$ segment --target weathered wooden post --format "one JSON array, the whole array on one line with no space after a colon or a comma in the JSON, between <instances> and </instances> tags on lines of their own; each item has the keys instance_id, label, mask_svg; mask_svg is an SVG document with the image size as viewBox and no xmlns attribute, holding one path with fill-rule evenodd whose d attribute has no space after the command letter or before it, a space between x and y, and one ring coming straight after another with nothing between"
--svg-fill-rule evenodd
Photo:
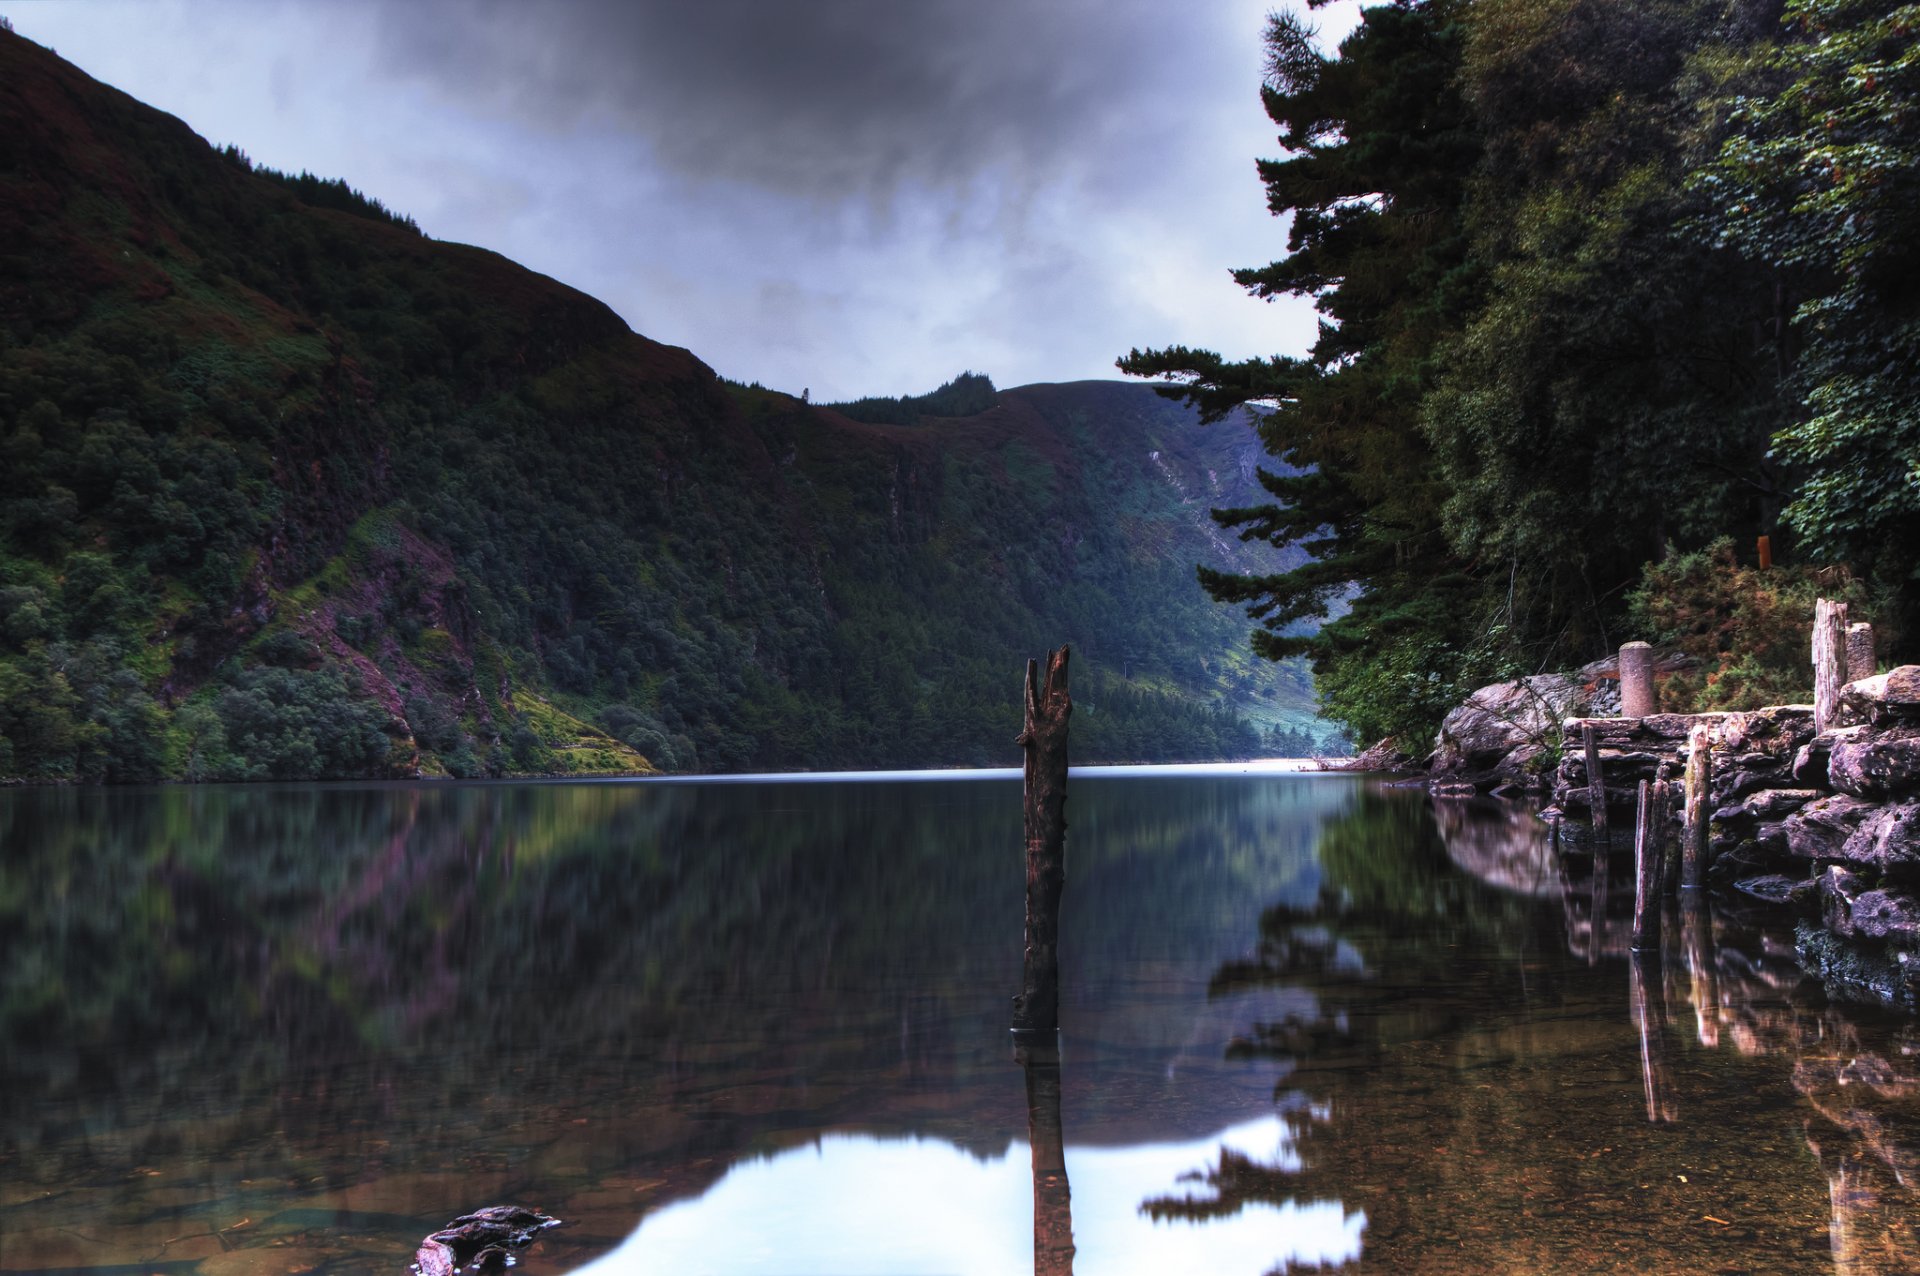
<instances>
[{"instance_id":1,"label":"weathered wooden post","mask_svg":"<svg viewBox=\"0 0 1920 1276\"><path fill-rule=\"evenodd\" d=\"M1033 1200L1034 1276L1071 1276L1075 1251L1072 1226L1070 1184L1065 1166L1061 1107L1062 1085L1059 1049L1052 1041L1017 1044L1015 1052L1025 1074L1030 1139Z\"/></svg>"},{"instance_id":2,"label":"weathered wooden post","mask_svg":"<svg viewBox=\"0 0 1920 1276\"><path fill-rule=\"evenodd\" d=\"M1707 726L1695 725L1690 732L1689 751L1684 778L1684 818L1681 883L1682 889L1697 889L1704 884L1711 810L1712 730Z\"/></svg>"},{"instance_id":3,"label":"weathered wooden post","mask_svg":"<svg viewBox=\"0 0 1920 1276\"><path fill-rule=\"evenodd\" d=\"M1621 716L1629 718L1643 718L1653 715L1656 711L1653 662L1654 652L1650 644L1640 641L1625 643L1619 650L1618 661L1621 690Z\"/></svg>"},{"instance_id":4,"label":"weathered wooden post","mask_svg":"<svg viewBox=\"0 0 1920 1276\"><path fill-rule=\"evenodd\" d=\"M1841 691L1848 680L1848 666L1845 635L1847 627L1848 604L1818 598L1812 634L1812 659L1814 670L1815 731L1826 732L1833 724Z\"/></svg>"},{"instance_id":5,"label":"weathered wooden post","mask_svg":"<svg viewBox=\"0 0 1920 1276\"><path fill-rule=\"evenodd\" d=\"M1679 840L1671 835L1674 794L1677 786L1666 780L1656 780L1653 787L1654 810L1653 814L1655 835L1661 850L1661 888L1663 894L1670 895L1677 893L1682 873L1682 854Z\"/></svg>"},{"instance_id":6,"label":"weathered wooden post","mask_svg":"<svg viewBox=\"0 0 1920 1276\"><path fill-rule=\"evenodd\" d=\"M1846 679L1850 682L1873 676L1877 663L1874 635L1872 625L1865 622L1854 622L1846 627L1844 638L1846 661Z\"/></svg>"},{"instance_id":7,"label":"weathered wooden post","mask_svg":"<svg viewBox=\"0 0 1920 1276\"><path fill-rule=\"evenodd\" d=\"M1656 949L1659 944L1661 862L1654 831L1653 802L1648 781L1642 779L1638 785L1635 836L1635 862L1636 885L1631 946L1636 951Z\"/></svg>"},{"instance_id":8,"label":"weathered wooden post","mask_svg":"<svg viewBox=\"0 0 1920 1276\"><path fill-rule=\"evenodd\" d=\"M1584 731L1584 749L1592 832L1597 842L1604 842L1608 835L1607 795L1600 762L1595 727L1588 721Z\"/></svg>"},{"instance_id":9,"label":"weathered wooden post","mask_svg":"<svg viewBox=\"0 0 1920 1276\"><path fill-rule=\"evenodd\" d=\"M1768 569L1772 566L1772 554L1770 537L1766 535L1761 535L1757 537L1756 547L1758 567L1763 570Z\"/></svg>"},{"instance_id":10,"label":"weathered wooden post","mask_svg":"<svg viewBox=\"0 0 1920 1276\"><path fill-rule=\"evenodd\" d=\"M1048 654L1043 682L1037 661L1029 661L1025 686L1025 726L1017 741L1024 748L1024 818L1026 874L1024 975L1022 992L1014 998L1013 1029L1018 1033L1053 1033L1058 1027L1058 916L1064 877L1065 806L1068 774L1068 722L1072 707L1068 689L1068 650L1065 646Z\"/></svg>"}]
</instances>

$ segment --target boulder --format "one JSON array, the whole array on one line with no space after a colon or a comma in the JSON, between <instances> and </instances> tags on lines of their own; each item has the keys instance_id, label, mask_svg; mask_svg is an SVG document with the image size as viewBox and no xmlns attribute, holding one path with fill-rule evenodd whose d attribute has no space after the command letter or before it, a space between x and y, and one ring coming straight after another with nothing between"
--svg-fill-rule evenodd
<instances>
[{"instance_id":1,"label":"boulder","mask_svg":"<svg viewBox=\"0 0 1920 1276\"><path fill-rule=\"evenodd\" d=\"M1904 891L1869 885L1865 876L1836 865L1828 868L1819 878L1822 918L1828 929L1839 937L1855 940L1871 940L1908 948L1920 942L1920 902Z\"/></svg>"},{"instance_id":2,"label":"boulder","mask_svg":"<svg viewBox=\"0 0 1920 1276\"><path fill-rule=\"evenodd\" d=\"M1789 853L1797 858L1816 861L1830 861L1842 858L1842 849L1868 816L1877 808L1872 804L1844 794L1815 800L1803 806L1783 822Z\"/></svg>"},{"instance_id":3,"label":"boulder","mask_svg":"<svg viewBox=\"0 0 1920 1276\"><path fill-rule=\"evenodd\" d=\"M1828 784L1831 752L1836 739L1849 732L1856 733L1864 728L1852 727L1827 732L1815 736L1797 749L1791 768L1792 779L1799 784Z\"/></svg>"},{"instance_id":4,"label":"boulder","mask_svg":"<svg viewBox=\"0 0 1920 1276\"><path fill-rule=\"evenodd\" d=\"M1559 737L1559 722L1579 703L1579 685L1568 675L1545 674L1482 687L1444 718L1430 766L1437 783L1488 785L1506 780L1535 788L1545 787L1544 763Z\"/></svg>"},{"instance_id":5,"label":"boulder","mask_svg":"<svg viewBox=\"0 0 1920 1276\"><path fill-rule=\"evenodd\" d=\"M1829 756L1828 780L1834 789L1862 798L1885 798L1920 792L1920 727L1907 726L1879 732L1857 728L1833 733Z\"/></svg>"},{"instance_id":6,"label":"boulder","mask_svg":"<svg viewBox=\"0 0 1920 1276\"><path fill-rule=\"evenodd\" d=\"M1814 789L1775 788L1759 790L1746 795L1737 802L1716 810L1711 817L1715 820L1730 820L1747 818L1761 820L1778 820L1811 802L1827 796L1823 791Z\"/></svg>"},{"instance_id":7,"label":"boulder","mask_svg":"<svg viewBox=\"0 0 1920 1276\"><path fill-rule=\"evenodd\" d=\"M1920 665L1905 665L1879 675L1854 681L1843 687L1838 705L1836 725L1870 724L1875 726L1920 722Z\"/></svg>"}]
</instances>

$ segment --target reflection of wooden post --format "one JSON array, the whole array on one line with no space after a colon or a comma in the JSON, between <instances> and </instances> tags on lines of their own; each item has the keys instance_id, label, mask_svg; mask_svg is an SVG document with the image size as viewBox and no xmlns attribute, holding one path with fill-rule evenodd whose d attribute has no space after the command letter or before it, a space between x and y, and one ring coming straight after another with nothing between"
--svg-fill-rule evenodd
<instances>
[{"instance_id":1,"label":"reflection of wooden post","mask_svg":"<svg viewBox=\"0 0 1920 1276\"><path fill-rule=\"evenodd\" d=\"M1846 680L1854 681L1873 676L1877 665L1875 641L1872 625L1865 622L1857 622L1848 625L1845 630L1844 641L1846 659Z\"/></svg>"},{"instance_id":2,"label":"reflection of wooden post","mask_svg":"<svg viewBox=\"0 0 1920 1276\"><path fill-rule=\"evenodd\" d=\"M1589 721L1584 730L1584 750L1587 773L1591 826L1596 841L1604 841L1608 834L1607 796L1599 758L1595 726Z\"/></svg>"},{"instance_id":3,"label":"reflection of wooden post","mask_svg":"<svg viewBox=\"0 0 1920 1276\"><path fill-rule=\"evenodd\" d=\"M1018 1032L1049 1033L1058 1027L1058 915L1064 880L1065 801L1067 796L1068 722L1072 707L1068 689L1068 649L1063 647L1048 654L1043 684L1037 662L1029 661L1025 689L1025 726L1018 740L1025 750L1024 807L1026 884L1024 980L1021 993L1014 999L1013 1028Z\"/></svg>"},{"instance_id":4,"label":"reflection of wooden post","mask_svg":"<svg viewBox=\"0 0 1920 1276\"><path fill-rule=\"evenodd\" d=\"M1666 1054L1664 1014L1654 994L1659 973L1658 954L1635 951L1630 958L1630 1002L1632 1018L1639 1038L1646 1119L1653 1124L1671 1123L1675 1118Z\"/></svg>"},{"instance_id":5,"label":"reflection of wooden post","mask_svg":"<svg viewBox=\"0 0 1920 1276\"><path fill-rule=\"evenodd\" d=\"M1025 1070L1033 1189L1034 1276L1071 1276L1075 1248L1072 1229L1070 1185L1064 1162L1064 1144L1060 1110L1062 1087L1058 1047L1047 1043L1016 1046L1016 1056Z\"/></svg>"},{"instance_id":6,"label":"reflection of wooden post","mask_svg":"<svg viewBox=\"0 0 1920 1276\"><path fill-rule=\"evenodd\" d=\"M1592 869L1588 965L1596 965L1603 951L1607 909L1610 893L1609 845L1603 840L1595 842Z\"/></svg>"},{"instance_id":7,"label":"reflection of wooden post","mask_svg":"<svg viewBox=\"0 0 1920 1276\"><path fill-rule=\"evenodd\" d=\"M1637 641L1625 644L1619 649L1618 662L1621 690L1621 716L1629 718L1646 718L1656 712L1653 670L1653 649L1647 642Z\"/></svg>"},{"instance_id":8,"label":"reflection of wooden post","mask_svg":"<svg viewBox=\"0 0 1920 1276\"><path fill-rule=\"evenodd\" d=\"M1711 798L1712 732L1706 725L1696 725L1691 729L1689 753L1685 775L1685 816L1681 886L1685 889L1697 889L1703 885L1706 867Z\"/></svg>"},{"instance_id":9,"label":"reflection of wooden post","mask_svg":"<svg viewBox=\"0 0 1920 1276\"><path fill-rule=\"evenodd\" d=\"M1849 679L1845 637L1848 620L1848 604L1819 598L1816 608L1812 637L1812 659L1814 674L1815 731L1825 732L1833 725L1841 690Z\"/></svg>"},{"instance_id":10,"label":"reflection of wooden post","mask_svg":"<svg viewBox=\"0 0 1920 1276\"><path fill-rule=\"evenodd\" d=\"M1656 949L1659 944L1660 894L1661 863L1659 850L1654 833L1653 802L1648 781L1640 780L1638 790L1635 835L1635 857L1636 887L1631 946L1636 951Z\"/></svg>"},{"instance_id":11,"label":"reflection of wooden post","mask_svg":"<svg viewBox=\"0 0 1920 1276\"><path fill-rule=\"evenodd\" d=\"M1694 1007L1698 1040L1702 1046L1712 1048L1719 1044L1719 1033L1717 978L1710 929L1711 918L1703 892L1689 892L1683 897L1681 931L1686 962L1691 981L1690 999Z\"/></svg>"}]
</instances>

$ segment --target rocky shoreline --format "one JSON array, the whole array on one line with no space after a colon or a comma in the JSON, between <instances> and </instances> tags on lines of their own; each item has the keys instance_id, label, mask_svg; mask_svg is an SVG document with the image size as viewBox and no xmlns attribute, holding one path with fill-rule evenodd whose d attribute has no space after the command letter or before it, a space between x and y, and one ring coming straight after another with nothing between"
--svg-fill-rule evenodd
<instances>
[{"instance_id":1,"label":"rocky shoreline","mask_svg":"<svg viewBox=\"0 0 1920 1276\"><path fill-rule=\"evenodd\" d=\"M1710 784L1707 883L1794 911L1799 959L1837 995L1920 1011L1920 666L1910 665L1846 684L1828 729L1816 732L1813 706L1789 705L1746 711L1618 717L1617 665L1605 660L1568 675L1544 675L1482 689L1447 718L1426 768L1436 797L1482 793L1547 801L1539 816L1553 824L1565 854L1582 854L1591 835L1591 784L1581 743L1594 734L1611 829L1630 829L1639 782L1681 778L1693 728L1707 727L1714 747Z\"/></svg>"}]
</instances>

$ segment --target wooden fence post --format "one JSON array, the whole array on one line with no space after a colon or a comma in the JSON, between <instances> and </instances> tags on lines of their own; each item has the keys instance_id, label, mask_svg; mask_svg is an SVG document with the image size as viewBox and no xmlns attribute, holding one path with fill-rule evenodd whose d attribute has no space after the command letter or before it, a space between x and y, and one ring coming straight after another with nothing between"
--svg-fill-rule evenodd
<instances>
[{"instance_id":1,"label":"wooden fence post","mask_svg":"<svg viewBox=\"0 0 1920 1276\"><path fill-rule=\"evenodd\" d=\"M1058 1028L1058 915L1064 880L1065 807L1068 775L1068 722L1072 707L1068 689L1068 648L1049 652L1043 683L1037 661L1029 661L1025 686L1025 727L1017 741L1024 749L1024 820L1026 873L1024 974L1022 991L1014 999L1013 1029L1021 1033L1050 1033Z\"/></svg>"},{"instance_id":2,"label":"wooden fence post","mask_svg":"<svg viewBox=\"0 0 1920 1276\"><path fill-rule=\"evenodd\" d=\"M1648 781L1640 780L1638 787L1635 836L1635 861L1636 886L1631 947L1637 951L1657 948L1659 943L1661 863L1653 831L1653 802Z\"/></svg>"},{"instance_id":3,"label":"wooden fence post","mask_svg":"<svg viewBox=\"0 0 1920 1276\"><path fill-rule=\"evenodd\" d=\"M1864 622L1855 622L1846 627L1844 639L1846 659L1846 680L1850 682L1873 676L1877 663L1874 632L1871 624Z\"/></svg>"},{"instance_id":4,"label":"wooden fence post","mask_svg":"<svg viewBox=\"0 0 1920 1276\"><path fill-rule=\"evenodd\" d=\"M1644 718L1656 713L1656 704L1653 671L1653 649L1648 643L1638 641L1625 644L1618 651L1618 662L1621 690L1621 716L1631 718Z\"/></svg>"},{"instance_id":5,"label":"wooden fence post","mask_svg":"<svg viewBox=\"0 0 1920 1276\"><path fill-rule=\"evenodd\" d=\"M1845 637L1848 607L1845 603L1818 598L1812 634L1812 659L1814 670L1815 733L1825 732L1833 725L1841 690L1848 680L1848 667Z\"/></svg>"},{"instance_id":6,"label":"wooden fence post","mask_svg":"<svg viewBox=\"0 0 1920 1276\"><path fill-rule=\"evenodd\" d=\"M1703 885L1706 866L1711 801L1712 731L1705 725L1696 725L1691 729L1689 751L1684 779L1685 797L1681 885L1683 889L1697 889Z\"/></svg>"},{"instance_id":7,"label":"wooden fence post","mask_svg":"<svg viewBox=\"0 0 1920 1276\"><path fill-rule=\"evenodd\" d=\"M1596 731L1592 722L1587 722L1584 731L1584 750L1588 789L1591 829L1596 840L1604 841L1608 835L1607 795L1598 754Z\"/></svg>"}]
</instances>

